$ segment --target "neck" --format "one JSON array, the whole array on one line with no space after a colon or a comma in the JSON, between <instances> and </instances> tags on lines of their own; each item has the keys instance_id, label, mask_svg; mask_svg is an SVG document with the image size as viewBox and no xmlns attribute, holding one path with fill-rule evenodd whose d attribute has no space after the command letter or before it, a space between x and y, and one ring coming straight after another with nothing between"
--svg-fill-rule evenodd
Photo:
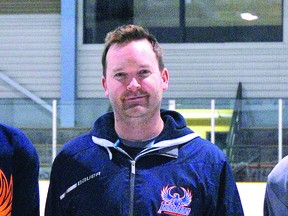
<instances>
[{"instance_id":1,"label":"neck","mask_svg":"<svg viewBox=\"0 0 288 216\"><path fill-rule=\"evenodd\" d=\"M119 119L115 118L115 129L119 137L123 138L122 139L138 141L143 140L148 140L157 137L161 132L163 130L164 124L163 120L161 119L160 112L156 117L144 118L138 117L140 118L133 118Z\"/></svg>"}]
</instances>

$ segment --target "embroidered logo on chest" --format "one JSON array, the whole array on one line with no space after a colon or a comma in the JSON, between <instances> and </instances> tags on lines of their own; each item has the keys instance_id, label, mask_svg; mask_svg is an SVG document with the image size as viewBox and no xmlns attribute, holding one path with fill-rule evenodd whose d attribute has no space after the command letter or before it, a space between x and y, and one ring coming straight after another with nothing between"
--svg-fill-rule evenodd
<instances>
[{"instance_id":1,"label":"embroidered logo on chest","mask_svg":"<svg viewBox=\"0 0 288 216\"><path fill-rule=\"evenodd\" d=\"M163 213L171 215L184 216L189 215L191 208L186 207L192 202L192 194L190 190L182 187L180 187L181 191L176 189L178 187L174 186L169 187L169 185L166 186L165 185L161 191L161 196L162 200L160 208L158 211L159 214Z\"/></svg>"},{"instance_id":2,"label":"embroidered logo on chest","mask_svg":"<svg viewBox=\"0 0 288 216\"><path fill-rule=\"evenodd\" d=\"M13 190L13 185L12 174L9 181L3 172L0 168L0 214L1 216L4 215L11 216L12 214L12 208Z\"/></svg>"}]
</instances>

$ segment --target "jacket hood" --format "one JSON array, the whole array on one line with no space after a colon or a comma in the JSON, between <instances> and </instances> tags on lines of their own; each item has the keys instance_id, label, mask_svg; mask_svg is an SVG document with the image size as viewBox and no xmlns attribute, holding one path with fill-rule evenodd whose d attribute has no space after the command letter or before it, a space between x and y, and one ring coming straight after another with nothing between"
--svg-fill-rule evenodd
<instances>
[{"instance_id":1,"label":"jacket hood","mask_svg":"<svg viewBox=\"0 0 288 216\"><path fill-rule=\"evenodd\" d=\"M164 128L158 137L156 138L155 143L156 143L163 140L167 140L175 139L188 134L193 133L193 131L187 127L186 121L182 115L175 111L167 110L161 110L161 118L163 119L164 123ZM91 135L98 138L107 140L113 143L114 143L118 140L118 136L114 128L114 116L113 112L109 112L100 117L95 121L93 129L90 132Z\"/></svg>"},{"instance_id":2,"label":"jacket hood","mask_svg":"<svg viewBox=\"0 0 288 216\"><path fill-rule=\"evenodd\" d=\"M175 152L175 146L177 146L186 143L199 136L199 135L195 133L186 126L186 122L184 118L178 113L174 111L161 110L161 117L164 122L164 127L162 131L159 135L155 140L153 146L145 149L136 156L135 160L140 157L146 154L154 152L158 152L159 154L171 157L178 157L178 148ZM92 139L94 143L103 147L107 150L110 160L112 160L112 151L108 148L114 148L130 157L127 153L116 144L119 140L114 128L114 117L113 113L107 113L95 121L94 127L91 131Z\"/></svg>"}]
</instances>

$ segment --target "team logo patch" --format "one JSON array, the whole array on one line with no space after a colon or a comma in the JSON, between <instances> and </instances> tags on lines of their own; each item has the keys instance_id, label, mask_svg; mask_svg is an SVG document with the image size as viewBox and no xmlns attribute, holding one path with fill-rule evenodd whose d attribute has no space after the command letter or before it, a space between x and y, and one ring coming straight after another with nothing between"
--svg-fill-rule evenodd
<instances>
[{"instance_id":1,"label":"team logo patch","mask_svg":"<svg viewBox=\"0 0 288 216\"><path fill-rule=\"evenodd\" d=\"M166 186L165 185L161 191L161 194L162 200L160 208L158 211L159 214L163 213L167 214L172 215L182 216L189 215L191 208L186 207L191 203L192 199L192 194L189 189L186 189L182 187L179 188L182 190L182 193L180 194L176 192L175 191L176 186L170 186L172 187Z\"/></svg>"}]
</instances>

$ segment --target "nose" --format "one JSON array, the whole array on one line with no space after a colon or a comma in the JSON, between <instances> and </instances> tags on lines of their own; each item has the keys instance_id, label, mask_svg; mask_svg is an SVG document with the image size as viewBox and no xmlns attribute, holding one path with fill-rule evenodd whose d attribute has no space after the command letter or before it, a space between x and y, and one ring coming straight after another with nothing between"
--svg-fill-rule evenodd
<instances>
[{"instance_id":1,"label":"nose","mask_svg":"<svg viewBox=\"0 0 288 216\"><path fill-rule=\"evenodd\" d=\"M141 88L141 86L135 78L132 78L128 86L127 85L127 90L132 91L136 91Z\"/></svg>"}]
</instances>

